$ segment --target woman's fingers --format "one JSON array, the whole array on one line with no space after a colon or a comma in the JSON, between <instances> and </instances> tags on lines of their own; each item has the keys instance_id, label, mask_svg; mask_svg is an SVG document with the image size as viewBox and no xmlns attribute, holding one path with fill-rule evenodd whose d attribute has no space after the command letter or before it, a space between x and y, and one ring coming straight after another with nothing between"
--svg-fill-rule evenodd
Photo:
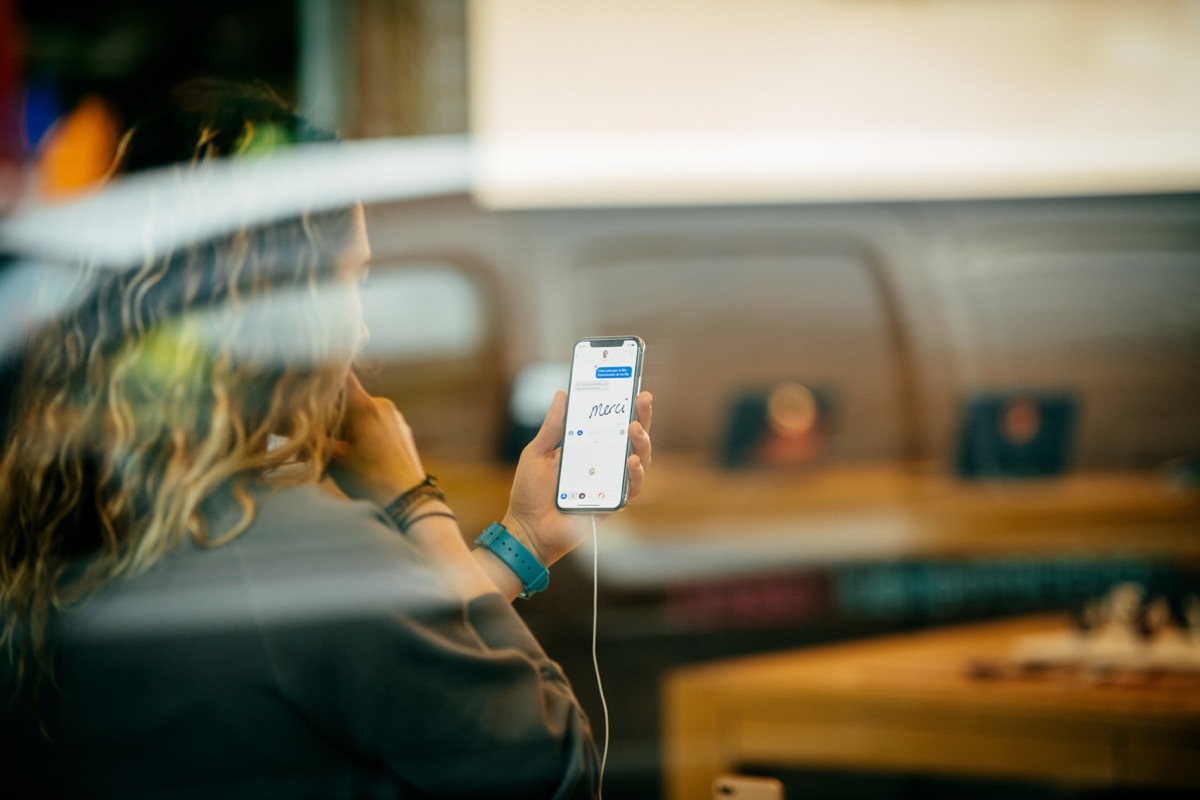
<instances>
[{"instance_id":1,"label":"woman's fingers","mask_svg":"<svg viewBox=\"0 0 1200 800\"><path fill-rule=\"evenodd\" d=\"M628 431L633 452L627 462L628 486L628 497L632 499L641 493L644 484L646 468L652 464L652 442L649 432L653 414L653 398L650 392L641 392L635 400L637 419L630 423Z\"/></svg>"},{"instance_id":2,"label":"woman's fingers","mask_svg":"<svg viewBox=\"0 0 1200 800\"><path fill-rule=\"evenodd\" d=\"M630 455L627 461L628 495L628 499L632 499L639 495L644 484L645 476L645 468L638 455Z\"/></svg>"},{"instance_id":3,"label":"woman's fingers","mask_svg":"<svg viewBox=\"0 0 1200 800\"><path fill-rule=\"evenodd\" d=\"M653 397L651 393L647 391L642 391L635 400L636 417L648 434L650 429L653 413Z\"/></svg>"},{"instance_id":4,"label":"woman's fingers","mask_svg":"<svg viewBox=\"0 0 1200 800\"><path fill-rule=\"evenodd\" d=\"M640 459L642 466L650 466L652 462L652 442L649 433L640 421L633 421L629 427L629 436L633 451Z\"/></svg>"},{"instance_id":5,"label":"woman's fingers","mask_svg":"<svg viewBox=\"0 0 1200 800\"><path fill-rule=\"evenodd\" d=\"M633 453L627 460L628 496L631 500L642 491L645 479L645 471L652 461L652 443L649 431L653 414L653 398L650 392L641 392L635 400L637 419L630 423L628 430Z\"/></svg>"}]
</instances>

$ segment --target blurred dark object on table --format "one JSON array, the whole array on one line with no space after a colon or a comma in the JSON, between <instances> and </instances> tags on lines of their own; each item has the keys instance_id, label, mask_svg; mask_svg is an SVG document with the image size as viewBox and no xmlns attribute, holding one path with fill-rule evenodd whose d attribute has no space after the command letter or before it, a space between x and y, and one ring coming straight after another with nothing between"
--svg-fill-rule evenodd
<instances>
[{"instance_id":1,"label":"blurred dark object on table","mask_svg":"<svg viewBox=\"0 0 1200 800\"><path fill-rule=\"evenodd\" d=\"M957 474L969 478L1026 478L1059 475L1068 468L1078 406L1073 397L1065 393L1033 392L979 394L968 400L963 416L956 461Z\"/></svg>"}]
</instances>

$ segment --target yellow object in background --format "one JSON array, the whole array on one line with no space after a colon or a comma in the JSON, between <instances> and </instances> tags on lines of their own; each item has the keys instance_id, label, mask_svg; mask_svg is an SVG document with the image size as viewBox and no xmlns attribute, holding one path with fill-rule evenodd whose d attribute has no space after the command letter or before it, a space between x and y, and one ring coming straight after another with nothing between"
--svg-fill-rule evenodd
<instances>
[{"instance_id":1,"label":"yellow object in background","mask_svg":"<svg viewBox=\"0 0 1200 800\"><path fill-rule=\"evenodd\" d=\"M116 118L106 102L94 94L83 98L73 111L59 121L49 133L37 161L37 170L41 193L45 198L60 198L72 195L93 187L105 177L113 160L117 147L119 133Z\"/></svg>"}]
</instances>

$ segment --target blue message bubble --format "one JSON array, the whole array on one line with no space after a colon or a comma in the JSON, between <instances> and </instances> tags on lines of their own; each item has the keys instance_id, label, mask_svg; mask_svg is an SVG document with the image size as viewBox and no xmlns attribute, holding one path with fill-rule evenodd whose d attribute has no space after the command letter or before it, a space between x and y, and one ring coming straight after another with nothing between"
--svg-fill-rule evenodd
<instances>
[{"instance_id":1,"label":"blue message bubble","mask_svg":"<svg viewBox=\"0 0 1200 800\"><path fill-rule=\"evenodd\" d=\"M597 367L595 377L598 379L623 378L631 378L633 374L633 370L631 366L604 366Z\"/></svg>"}]
</instances>

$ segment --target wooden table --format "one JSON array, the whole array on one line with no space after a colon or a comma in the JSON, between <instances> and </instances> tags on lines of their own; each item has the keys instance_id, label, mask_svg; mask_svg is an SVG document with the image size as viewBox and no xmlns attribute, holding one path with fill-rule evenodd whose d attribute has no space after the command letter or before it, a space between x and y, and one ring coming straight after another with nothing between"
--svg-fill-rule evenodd
<instances>
[{"instance_id":1,"label":"wooden table","mask_svg":"<svg viewBox=\"0 0 1200 800\"><path fill-rule=\"evenodd\" d=\"M1105 685L1073 674L980 679L969 674L972 661L1004 661L1020 637L1066 628L1065 616L1049 615L970 625L679 668L667 676L664 695L664 737L667 797L673 800L709 798L713 777L747 764L1038 780L1081 786L1131 786L1164 785L1200 788L1200 682L1195 675L1163 676L1131 685Z\"/></svg>"}]
</instances>

